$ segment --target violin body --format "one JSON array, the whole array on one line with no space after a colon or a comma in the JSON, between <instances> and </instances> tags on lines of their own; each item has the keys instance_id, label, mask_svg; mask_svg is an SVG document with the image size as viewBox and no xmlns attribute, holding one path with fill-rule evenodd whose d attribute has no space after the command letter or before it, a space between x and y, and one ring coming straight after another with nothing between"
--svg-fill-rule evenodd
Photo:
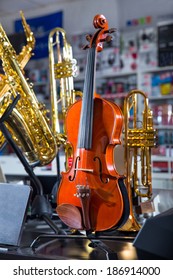
<instances>
[{"instance_id":1,"label":"violin body","mask_svg":"<svg viewBox=\"0 0 173 280\"><path fill-rule=\"evenodd\" d=\"M123 116L119 106L96 95L95 90L96 53L102 51L104 41L109 41L112 29L108 29L108 24L106 18L102 15L96 15L93 20L94 28L100 29L92 36L88 34L87 39L91 43L84 48L89 48L87 58L83 95L82 100L77 101L69 107L65 121L65 127L68 141L73 150L73 160L72 165L68 171L62 173L62 177L57 194L57 206L56 210L60 218L65 224L74 229L83 229L87 232L100 231L104 231L122 226L126 221L129 215L128 196L126 188L123 183L124 175L119 175L116 169L114 154L114 148L121 143L120 139L123 125Z\"/></svg>"},{"instance_id":2,"label":"violin body","mask_svg":"<svg viewBox=\"0 0 173 280\"><path fill-rule=\"evenodd\" d=\"M94 108L93 129L92 150L78 149L76 144L79 130L79 122L81 110L81 106L82 100L78 101L71 106L67 113L66 122L66 130L68 139L73 148L74 154L73 159L73 163L69 171L62 173L62 179L59 188L57 198L57 205L70 204L78 208L81 216L85 216L86 224L84 224L84 221L80 224L78 229L85 229L95 231L103 231L115 227L120 220L122 216L124 208L124 203L122 194L118 182L118 178L121 176L117 173L114 161L114 151L115 145L120 144L120 138L123 121L123 117L120 108L115 104L100 98L94 98ZM77 186L89 186L90 192L88 199L88 206L82 210L81 197L77 195ZM72 216L69 224L72 228L76 228L77 221L75 220L75 216Z\"/></svg>"}]
</instances>

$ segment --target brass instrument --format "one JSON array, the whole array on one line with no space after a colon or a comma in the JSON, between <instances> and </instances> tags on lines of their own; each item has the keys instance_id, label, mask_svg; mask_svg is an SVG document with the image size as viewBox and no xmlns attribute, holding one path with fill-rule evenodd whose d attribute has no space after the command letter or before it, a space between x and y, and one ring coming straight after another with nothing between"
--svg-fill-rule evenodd
<instances>
[{"instance_id":1,"label":"brass instrument","mask_svg":"<svg viewBox=\"0 0 173 280\"><path fill-rule=\"evenodd\" d=\"M17 59L20 65L21 69L25 69L24 68L30 59L33 54L32 53L33 48L34 50L35 44L35 40L34 35L30 28L30 27L27 23L23 13L24 12L20 11L21 18L22 20L22 24L25 34L27 42L27 44L23 46L22 50L21 51L17 57Z\"/></svg>"},{"instance_id":2,"label":"brass instrument","mask_svg":"<svg viewBox=\"0 0 173 280\"><path fill-rule=\"evenodd\" d=\"M124 120L125 124L124 131L124 145L125 151L124 155L125 159L126 184L129 198L130 206L130 213L129 218L126 223L121 229L127 231L137 231L142 227L137 221L135 217L134 211L134 200L140 199L141 207L143 203L145 207L144 212L153 212L153 207L151 199L152 195L152 179L151 156L151 148L156 147L156 131L153 127L153 119L152 112L148 106L148 99L143 91L137 90L132 90L125 99L124 104ZM139 98L143 99L143 118L142 122L138 120L138 114L137 110L138 106ZM141 202L142 198L146 198L144 202Z\"/></svg>"},{"instance_id":3,"label":"brass instrument","mask_svg":"<svg viewBox=\"0 0 173 280\"><path fill-rule=\"evenodd\" d=\"M27 44L23 46L23 47L19 55L16 54L18 62L19 62L21 69L25 69L24 68L31 57L32 55L32 51L35 45L35 39L33 33L32 31L31 33L30 27L27 23L25 19L24 15L22 11L20 11L20 16L21 14L23 28L26 36L27 42ZM10 105L8 104L12 102L10 95L11 97L10 90L10 86L5 75L1 74L0 77L0 99L3 103L3 105L1 105L0 114L1 117L3 113L6 107L7 107ZM5 142L5 140L4 136L0 130L0 147L2 147ZM4 101L4 96L6 96L6 97ZM2 30L2 25L1 28Z\"/></svg>"},{"instance_id":4,"label":"brass instrument","mask_svg":"<svg viewBox=\"0 0 173 280\"><path fill-rule=\"evenodd\" d=\"M65 150L66 158L70 158L72 153L71 148L66 141L65 125L64 123L67 111L70 105L74 103L77 95L82 96L81 92L75 91L74 88L73 78L77 75L77 61L73 58L71 45L68 43L66 33L64 29L57 27L52 30L49 35L48 41L49 53L49 62L50 80L51 102L51 110L52 126L52 130L56 138L58 147L63 146ZM59 92L57 91L59 87Z\"/></svg>"},{"instance_id":5,"label":"brass instrument","mask_svg":"<svg viewBox=\"0 0 173 280\"><path fill-rule=\"evenodd\" d=\"M2 117L3 113L11 102L11 100L19 94L20 95L20 99L5 123L13 138L16 143L21 149L30 163L34 165L46 165L54 159L57 153L56 140L49 126L46 114L47 112L43 104L38 103L38 101L36 97L31 84L29 84L24 74L23 68L26 64L31 56L31 52L33 48L35 41L32 33L24 18L22 13L22 21L27 39L28 44L23 48L18 57L6 34L2 26L0 24L0 58L2 61L2 66L5 74L1 76L0 91L0 117ZM1 133L0 138L2 139L3 135ZM1 145L3 144L3 140L1 140Z\"/></svg>"}]
</instances>

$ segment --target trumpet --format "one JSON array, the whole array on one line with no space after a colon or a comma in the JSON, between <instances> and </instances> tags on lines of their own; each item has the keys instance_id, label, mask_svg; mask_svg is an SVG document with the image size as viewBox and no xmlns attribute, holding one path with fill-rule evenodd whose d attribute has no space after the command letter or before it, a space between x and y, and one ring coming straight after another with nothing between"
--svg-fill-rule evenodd
<instances>
[{"instance_id":1,"label":"trumpet","mask_svg":"<svg viewBox=\"0 0 173 280\"><path fill-rule=\"evenodd\" d=\"M82 93L74 90L73 78L77 76L77 61L73 58L72 49L71 45L68 43L66 33L64 29L58 27L51 30L48 40L49 56L49 68L50 74L51 112L52 126L52 130L56 138L58 149L62 146L65 148L66 159L70 159L72 156L72 152L71 148L66 141L65 122L66 113L70 105L76 101L76 96L82 96ZM57 89L58 89L59 87L59 93Z\"/></svg>"},{"instance_id":2,"label":"trumpet","mask_svg":"<svg viewBox=\"0 0 173 280\"><path fill-rule=\"evenodd\" d=\"M154 211L153 205L151 200L152 196L152 178L151 155L151 149L157 145L157 138L156 131L153 126L153 114L151 110L148 105L148 99L146 95L143 91L137 90L132 90L126 97L124 103L124 152L126 176L126 184L129 198L130 206L130 213L129 218L126 223L121 229L127 231L138 231L141 227L137 220L135 216L135 212L134 201L138 199L138 204L140 204L140 212L150 213ZM143 113L143 118L141 123L138 118L138 108L139 96L143 101L144 106ZM139 209L138 205L135 209Z\"/></svg>"}]
</instances>

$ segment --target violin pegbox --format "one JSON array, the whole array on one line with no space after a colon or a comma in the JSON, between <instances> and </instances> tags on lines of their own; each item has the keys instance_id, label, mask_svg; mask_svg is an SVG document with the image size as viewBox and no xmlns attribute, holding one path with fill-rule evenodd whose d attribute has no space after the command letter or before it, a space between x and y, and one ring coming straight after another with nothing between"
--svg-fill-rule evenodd
<instances>
[{"instance_id":1,"label":"violin pegbox","mask_svg":"<svg viewBox=\"0 0 173 280\"><path fill-rule=\"evenodd\" d=\"M101 15L99 14L95 16L93 20L93 24L96 29L100 29L92 36L91 34L87 34L86 39L89 43L88 45L85 45L83 49L92 48L93 46L96 48L97 52L101 52L103 49L103 43L105 42L109 43L108 42L112 41L113 37L110 34L114 33L117 30L114 28L109 29L108 24L108 22L104 15Z\"/></svg>"}]
</instances>

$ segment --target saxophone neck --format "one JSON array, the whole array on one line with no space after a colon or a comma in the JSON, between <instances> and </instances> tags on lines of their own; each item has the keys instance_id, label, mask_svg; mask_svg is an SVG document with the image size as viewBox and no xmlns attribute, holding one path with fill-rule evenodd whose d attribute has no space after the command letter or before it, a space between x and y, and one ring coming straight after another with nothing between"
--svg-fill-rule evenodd
<instances>
[{"instance_id":1,"label":"saxophone neck","mask_svg":"<svg viewBox=\"0 0 173 280\"><path fill-rule=\"evenodd\" d=\"M30 59L33 54L32 52L35 46L35 38L33 32L31 30L29 25L28 25L24 16L24 14L21 10L20 13L22 20L22 25L25 33L27 45L23 46L22 50L18 56L18 60L22 68L24 68Z\"/></svg>"}]
</instances>

